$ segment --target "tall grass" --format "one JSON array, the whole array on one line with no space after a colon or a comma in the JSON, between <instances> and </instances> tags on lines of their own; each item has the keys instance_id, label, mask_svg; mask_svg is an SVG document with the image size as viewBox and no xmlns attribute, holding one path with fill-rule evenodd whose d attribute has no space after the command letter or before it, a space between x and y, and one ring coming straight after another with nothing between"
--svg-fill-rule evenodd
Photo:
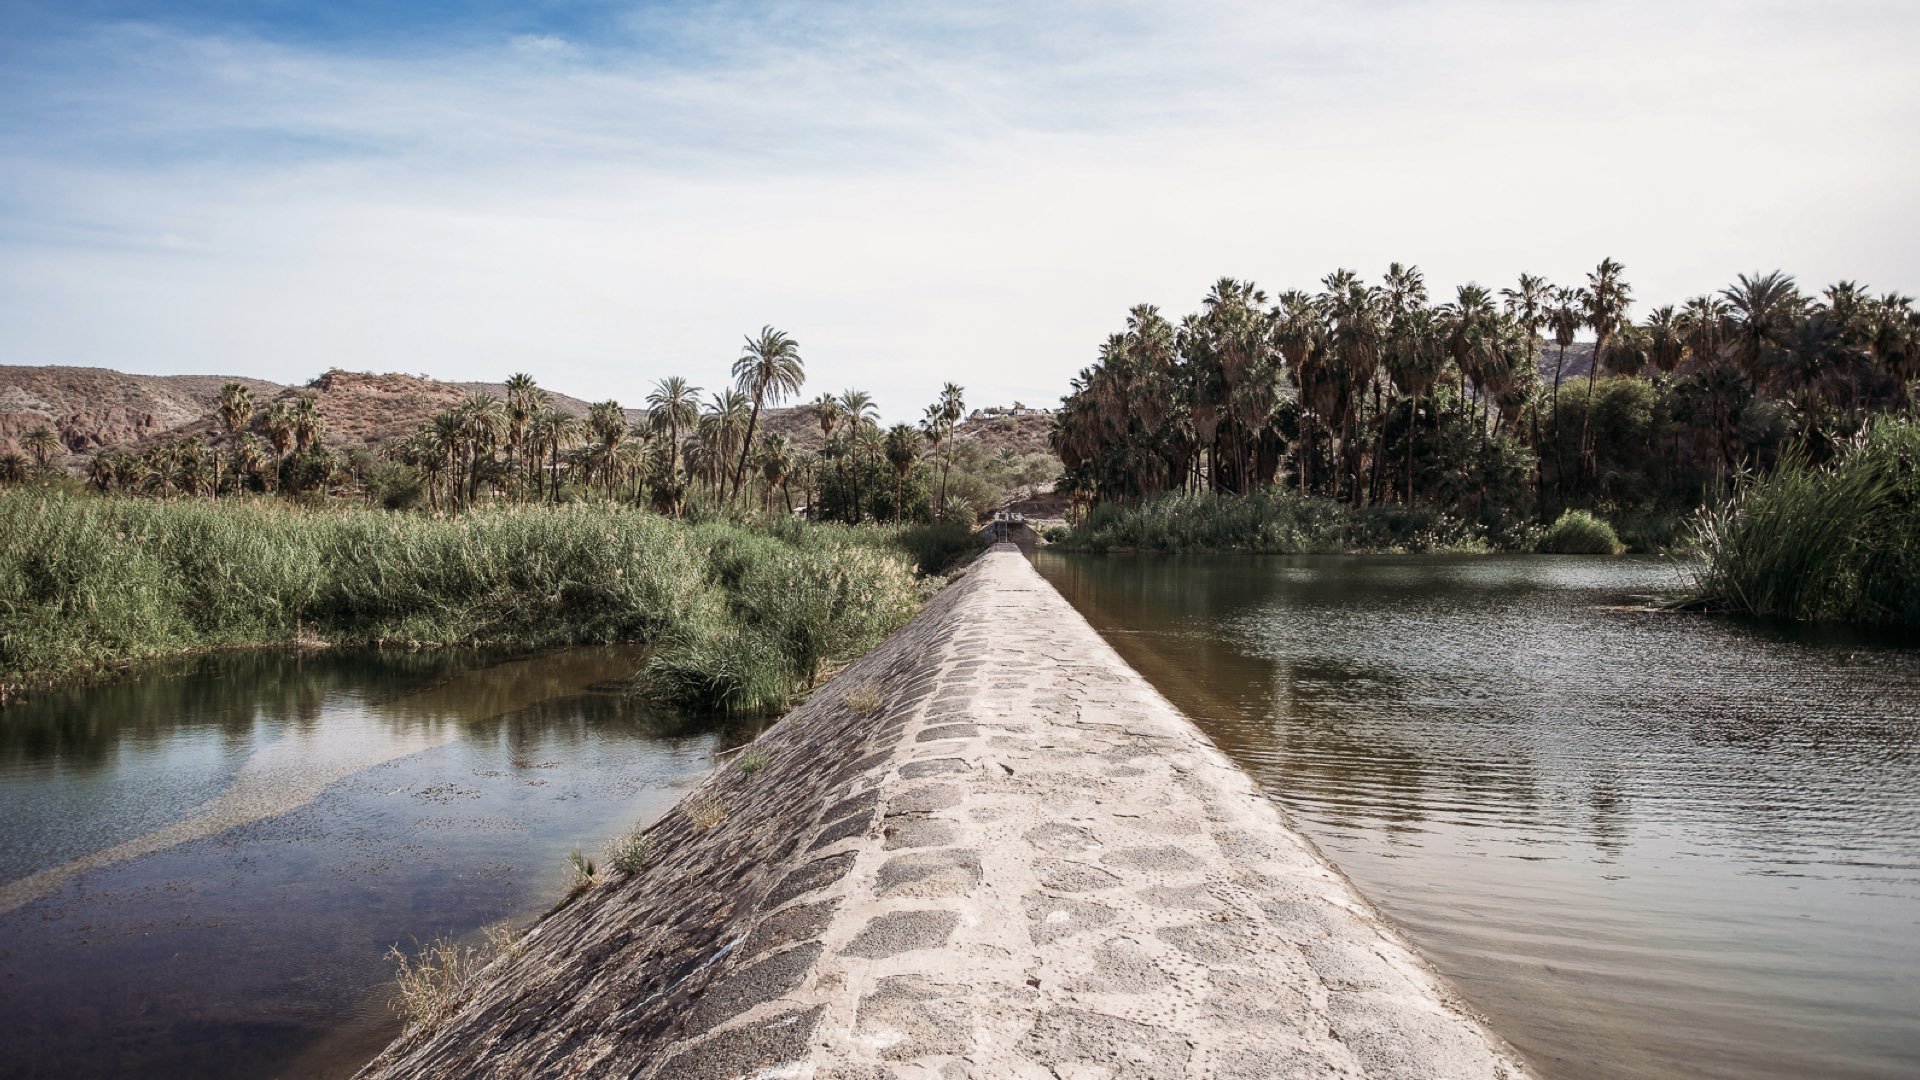
<instances>
[{"instance_id":1,"label":"tall grass","mask_svg":"<svg viewBox=\"0 0 1920 1080\"><path fill-rule=\"evenodd\" d=\"M784 523L769 531L734 523L685 524L640 511L591 504L482 510L452 520L371 509L305 509L271 501L171 502L11 490L0 499L0 682L32 683L85 674L123 661L212 648L316 640L350 644L544 646L619 641L660 644L658 694L694 705L749 709L778 707L807 685L828 662L856 656L909 617L925 592L893 531Z\"/></svg>"},{"instance_id":2,"label":"tall grass","mask_svg":"<svg viewBox=\"0 0 1920 1080\"><path fill-rule=\"evenodd\" d=\"M1437 550L1485 550L1486 544L1470 529L1433 510L1392 506L1356 510L1341 502L1280 489L1267 489L1243 496L1200 492L1173 492L1127 503L1102 503L1060 543L1069 549L1092 551L1123 549L1165 552L1253 552L1287 554L1340 552L1354 550L1432 551Z\"/></svg>"},{"instance_id":3,"label":"tall grass","mask_svg":"<svg viewBox=\"0 0 1920 1080\"><path fill-rule=\"evenodd\" d=\"M1870 624L1920 626L1920 424L1907 420L1882 423L1833 462L1816 467L1803 460L1789 460L1769 478L1754 483L1725 508L1702 518L1700 545L1706 564L1696 584L1696 598L1708 607L1763 616Z\"/></svg>"}]
</instances>

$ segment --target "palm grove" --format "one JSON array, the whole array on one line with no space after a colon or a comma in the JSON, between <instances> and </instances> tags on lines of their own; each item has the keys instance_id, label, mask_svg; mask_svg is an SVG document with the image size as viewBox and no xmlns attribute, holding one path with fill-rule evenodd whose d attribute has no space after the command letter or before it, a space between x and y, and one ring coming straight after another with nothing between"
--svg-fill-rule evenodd
<instances>
[{"instance_id":1,"label":"palm grove","mask_svg":"<svg viewBox=\"0 0 1920 1080\"><path fill-rule=\"evenodd\" d=\"M1069 491L1082 502L1124 503L1171 491L1246 492L1282 488L1387 515L1438 515L1497 543L1510 543L1569 507L1588 507L1623 522L1647 544L1672 540L1686 511L1726 496L1747 474L1770 471L1786 453L1828 459L1885 412L1911 405L1910 382L1920 374L1920 317L1909 298L1842 281L1810 297L1782 272L1740 277L1728 288L1633 317L1634 296L1621 264L1608 258L1578 285L1558 286L1528 273L1499 293L1468 283L1446 302L1433 303L1419 269L1394 263L1377 286L1346 269L1326 276L1318 292L1288 291L1271 298L1248 281L1220 279L1195 313L1173 323L1152 305L1139 305L1075 380L1052 433ZM1597 362L1570 377L1568 354L1584 331Z\"/></svg>"},{"instance_id":2,"label":"palm grove","mask_svg":"<svg viewBox=\"0 0 1920 1080\"><path fill-rule=\"evenodd\" d=\"M212 437L175 437L137 453L104 451L88 461L89 480L101 490L156 495L208 495L253 491L298 495L350 486L389 506L454 511L497 500L558 502L587 497L646 505L677 516L697 507L795 511L795 495L813 518L849 522L970 518L975 508L945 498L954 430L964 414L963 388L949 382L918 424L881 426L872 396L861 390L822 395L804 405L806 418L822 432L820 452L799 449L789 435L764 430L765 413L799 396L806 372L797 341L768 326L747 339L727 388L708 394L679 375L659 380L637 411L610 400L592 404L581 417L562 408L526 373L507 380L504 397L478 393L430 418L417 430L374 454L362 448L343 454L323 441L326 423L314 394L298 394L259 406L246 386L231 383L221 390ZM28 435L24 444L35 460L12 456L0 463L0 478L23 479L36 469L45 472L59 445L50 432Z\"/></svg>"}]
</instances>

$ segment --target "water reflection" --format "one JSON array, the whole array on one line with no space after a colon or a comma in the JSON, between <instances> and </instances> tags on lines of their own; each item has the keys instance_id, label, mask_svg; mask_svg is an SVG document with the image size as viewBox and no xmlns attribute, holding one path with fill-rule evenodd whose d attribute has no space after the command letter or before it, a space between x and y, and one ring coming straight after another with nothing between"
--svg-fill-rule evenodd
<instances>
[{"instance_id":1,"label":"water reflection","mask_svg":"<svg viewBox=\"0 0 1920 1080\"><path fill-rule=\"evenodd\" d=\"M564 853L577 843L590 849L628 823L658 814L709 767L714 748L754 733L649 708L624 693L620 682L641 660L631 648L593 648L517 657L454 652L399 654L233 654L160 667L118 684L30 699L0 717L0 783L8 823L0 841L0 1076L325 1076L349 1073L395 1029L380 994L386 946L534 913L558 895Z\"/></svg>"},{"instance_id":2,"label":"water reflection","mask_svg":"<svg viewBox=\"0 0 1920 1080\"><path fill-rule=\"evenodd\" d=\"M1920 653L1912 640L1651 611L1638 600L1674 588L1686 571L1666 561L1559 558L1075 558L1041 554L1040 568L1134 665L1256 776L1296 820L1551 1077L1907 1076L1920 1069Z\"/></svg>"}]
</instances>

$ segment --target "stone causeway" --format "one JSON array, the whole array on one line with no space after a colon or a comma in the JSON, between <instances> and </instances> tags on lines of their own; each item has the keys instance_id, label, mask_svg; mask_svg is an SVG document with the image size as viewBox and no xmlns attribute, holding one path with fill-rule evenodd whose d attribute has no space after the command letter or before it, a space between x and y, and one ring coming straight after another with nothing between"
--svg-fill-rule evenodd
<instances>
[{"instance_id":1,"label":"stone causeway","mask_svg":"<svg viewBox=\"0 0 1920 1080\"><path fill-rule=\"evenodd\" d=\"M979 557L905 626L760 737L753 771L731 759L649 830L649 863L634 875L614 875L538 925L517 953L494 964L463 1011L433 1032L409 1032L366 1068L362 1077L630 1077L651 1080L1163 1080L1272 1080L1295 1077L1530 1078L1529 1071L1238 768L1124 662L1009 544Z\"/></svg>"}]
</instances>

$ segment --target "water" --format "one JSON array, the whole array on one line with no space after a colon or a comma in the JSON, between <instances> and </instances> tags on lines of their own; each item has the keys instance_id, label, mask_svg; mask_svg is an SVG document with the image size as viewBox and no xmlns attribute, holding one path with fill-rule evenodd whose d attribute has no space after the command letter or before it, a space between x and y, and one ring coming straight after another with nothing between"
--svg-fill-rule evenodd
<instances>
[{"instance_id":1,"label":"water","mask_svg":"<svg viewBox=\"0 0 1920 1080\"><path fill-rule=\"evenodd\" d=\"M616 686L642 659L630 648L586 648L512 659L452 651L405 655L247 653L152 669L108 686L41 696L0 711L0 1077L324 1077L349 1075L399 1030L387 999L388 947L476 932L503 919L530 920L563 894L566 853L577 844L594 855L606 837L660 814L709 769L716 745L750 736L660 714L631 702Z\"/></svg>"},{"instance_id":2,"label":"water","mask_svg":"<svg viewBox=\"0 0 1920 1080\"><path fill-rule=\"evenodd\" d=\"M1557 557L1085 557L1040 553L1038 567L1136 667L1267 789L1303 829L1547 1078L1888 1078L1920 1076L1920 644L1882 636L1789 628L1647 609L1644 598L1676 587L1682 574L1670 561Z\"/></svg>"}]
</instances>

